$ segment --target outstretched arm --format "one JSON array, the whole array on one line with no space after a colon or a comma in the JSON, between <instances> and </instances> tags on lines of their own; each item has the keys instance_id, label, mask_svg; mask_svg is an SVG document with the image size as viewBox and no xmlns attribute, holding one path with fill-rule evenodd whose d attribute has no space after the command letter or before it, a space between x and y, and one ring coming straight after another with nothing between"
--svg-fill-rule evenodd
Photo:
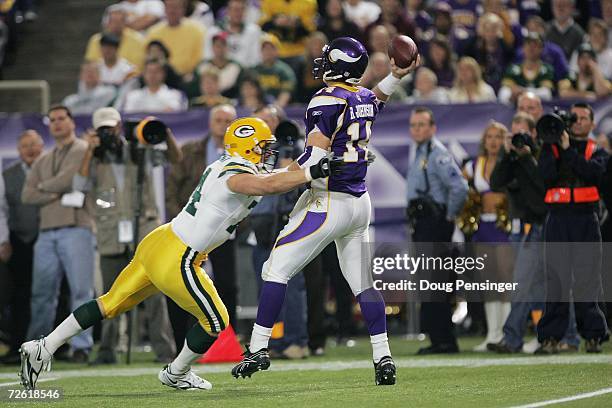
<instances>
[{"instance_id":1,"label":"outstretched arm","mask_svg":"<svg viewBox=\"0 0 612 408\"><path fill-rule=\"evenodd\" d=\"M269 175L241 174L234 175L227 180L227 185L232 192L252 196L258 196L269 195L287 192L297 187L302 184L307 183L315 179L327 177L331 174L337 173L341 171L341 166L345 163L340 159L333 159L323 158L319 162L304 169L300 169L296 171L289 171L281 172Z\"/></svg>"},{"instance_id":2,"label":"outstretched arm","mask_svg":"<svg viewBox=\"0 0 612 408\"><path fill-rule=\"evenodd\" d=\"M401 68L396 65L393 58L391 60L391 73L377 84L372 90L372 91L381 102L386 102L391 94L393 93L395 88L403 77L416 69L420 64L420 53L410 66L405 68Z\"/></svg>"}]
</instances>

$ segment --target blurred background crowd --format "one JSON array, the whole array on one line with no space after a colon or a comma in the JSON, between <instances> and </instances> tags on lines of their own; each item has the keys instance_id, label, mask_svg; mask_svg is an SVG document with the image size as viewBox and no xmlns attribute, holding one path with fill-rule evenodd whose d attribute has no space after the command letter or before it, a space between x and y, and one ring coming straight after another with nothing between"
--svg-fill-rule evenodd
<instances>
[{"instance_id":1,"label":"blurred background crowd","mask_svg":"<svg viewBox=\"0 0 612 408\"><path fill-rule=\"evenodd\" d=\"M422 56L423 66L414 76L409 77L393 95L392 100L416 103L462 103L496 101L512 104L525 88L533 88L542 99L581 97L591 99L609 96L612 59L612 3L608 0L578 1L565 0L545 1L433 1L367 0L289 1L240 0L207 2L182 0L126 0L108 6L101 17L100 30L87 40L76 93L66 96L64 103L78 113L91 113L100 106L113 106L123 111L182 111L194 106L210 107L225 102L252 109L270 102L283 107L291 103L306 103L322 83L311 78L312 60L320 56L323 44L340 36L353 36L366 44L371 61L362 84L369 86L390 72L387 50L390 39L399 33L415 38ZM0 65L14 63L19 43L19 24L37 19L35 0L3 0L0 6Z\"/></svg>"}]
</instances>

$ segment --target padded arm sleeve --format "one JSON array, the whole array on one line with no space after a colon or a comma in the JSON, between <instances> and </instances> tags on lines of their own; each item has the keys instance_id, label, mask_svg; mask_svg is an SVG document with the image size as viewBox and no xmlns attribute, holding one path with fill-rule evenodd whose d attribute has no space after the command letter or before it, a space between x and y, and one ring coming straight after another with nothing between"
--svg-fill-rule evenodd
<instances>
[{"instance_id":1,"label":"padded arm sleeve","mask_svg":"<svg viewBox=\"0 0 612 408\"><path fill-rule=\"evenodd\" d=\"M322 158L326 157L328 152L320 147L314 146L307 146L304 152L298 157L297 162L302 169L306 168L310 166L318 163Z\"/></svg>"}]
</instances>

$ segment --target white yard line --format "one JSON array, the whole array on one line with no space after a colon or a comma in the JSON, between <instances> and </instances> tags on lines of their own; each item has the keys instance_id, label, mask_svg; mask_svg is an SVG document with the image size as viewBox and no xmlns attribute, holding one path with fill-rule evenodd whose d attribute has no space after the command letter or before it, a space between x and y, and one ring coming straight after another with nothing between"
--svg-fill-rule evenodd
<instances>
[{"instance_id":1,"label":"white yard line","mask_svg":"<svg viewBox=\"0 0 612 408\"><path fill-rule=\"evenodd\" d=\"M612 388L605 388L596 391L580 394L558 399L532 403L524 405L513 407L511 408L534 408L557 404L574 401L578 400L585 399L607 394L612 392Z\"/></svg>"},{"instance_id":2,"label":"white yard line","mask_svg":"<svg viewBox=\"0 0 612 408\"><path fill-rule=\"evenodd\" d=\"M3 383L0 383L0 387L4 387L16 385L21 385L21 382L19 381L15 382ZM52 377L50 378L46 378L38 380L37 383L45 382L50 381L56 380L59 378L57 377Z\"/></svg>"},{"instance_id":3,"label":"white yard line","mask_svg":"<svg viewBox=\"0 0 612 408\"><path fill-rule=\"evenodd\" d=\"M495 366L555 365L564 364L612 364L612 355L605 355L593 356L585 355L579 356L521 357L505 358L450 358L438 359L416 358L402 358L395 361L399 368L408 368L413 369L443 367L458 367L471 368ZM372 362L368 360L346 361L331 361L319 362L313 359L307 362L295 362L273 361L270 371L340 371L352 369L372 368ZM150 375L157 374L161 368L162 367L132 368L123 368L92 369L88 368L82 369L53 371L54 379L81 377L105 377ZM203 373L228 373L234 364L215 364L213 365L198 365L194 367L196 372ZM0 373L0 380L7 379L13 379L17 378L17 373Z\"/></svg>"}]
</instances>

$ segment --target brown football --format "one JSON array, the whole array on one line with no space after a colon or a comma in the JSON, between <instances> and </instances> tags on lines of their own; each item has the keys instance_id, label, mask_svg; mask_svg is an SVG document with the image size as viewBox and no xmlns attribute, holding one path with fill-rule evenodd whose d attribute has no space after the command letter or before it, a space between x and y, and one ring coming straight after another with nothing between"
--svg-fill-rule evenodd
<instances>
[{"instance_id":1,"label":"brown football","mask_svg":"<svg viewBox=\"0 0 612 408\"><path fill-rule=\"evenodd\" d=\"M394 59L396 65L401 68L406 68L418 57L418 49L416 44L410 36L399 35L394 37L390 44L388 53L390 58Z\"/></svg>"}]
</instances>

